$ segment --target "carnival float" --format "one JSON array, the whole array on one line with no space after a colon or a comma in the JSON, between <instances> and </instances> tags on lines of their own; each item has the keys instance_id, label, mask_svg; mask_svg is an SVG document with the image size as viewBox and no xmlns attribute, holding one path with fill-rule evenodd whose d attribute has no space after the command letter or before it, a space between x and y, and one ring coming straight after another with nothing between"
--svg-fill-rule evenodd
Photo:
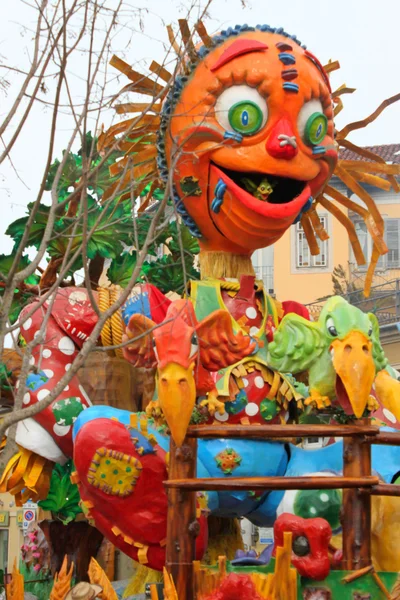
<instances>
[{"instance_id":1,"label":"carnival float","mask_svg":"<svg viewBox=\"0 0 400 600\"><path fill-rule=\"evenodd\" d=\"M349 88L331 89L329 74L340 66L335 61L324 65L293 35L267 25L237 26L210 37L201 21L194 26L201 43L195 45L186 20L179 21L183 44L167 29L177 55L177 68L171 72L154 61L149 68L155 77L141 75L116 56L110 64L127 78L126 91L147 96L146 105L135 101L116 106L119 114L132 113L100 134L97 147L100 155L115 146L119 158L107 165L113 180L103 189L103 201L115 194L119 203L130 197L132 181L143 212L168 189L171 213L199 244L200 278L187 281L181 296L172 298L153 283L139 283L121 309L107 321L98 344L117 347L113 354L121 388L139 371L147 374L146 402L140 407L107 405L103 397L92 405L97 383L76 375L51 405L18 426L19 455L10 460L0 487L14 494L19 505L31 498L73 522L75 504L58 506L54 492L65 473L93 530L91 543L98 548L102 536L141 565L162 573L164 584L150 587L151 599L184 600L287 600L308 599L356 600L400 598L400 558L397 549L399 488L394 484L400 469L400 384L381 347L378 320L337 296L330 298L315 322L295 299L273 299L255 277L250 256L257 249L272 245L295 223L301 222L312 254L319 253L317 239L328 238L316 211L320 205L343 223L359 265L366 261L347 209L363 218L374 243L364 291L368 294L379 257L386 252L382 215L362 183L388 183L398 193L400 168L349 142L348 134L374 120L399 95L384 102L372 116L336 131L334 119ZM46 338L32 353L41 370L28 376L24 405L39 403L70 366L99 319L86 289L72 285L60 289L44 311L49 311ZM246 519L257 525L274 528L274 546L261 555L231 546L229 554L208 565L201 561L208 547L208 518ZM62 546L52 572L59 571L51 598L117 597L89 551L83 568L91 582L72 587L71 551L62 566ZM32 342L43 321L43 308L34 311L35 300L22 310L21 344ZM93 291L102 312L120 295L124 286L107 283ZM309 450L300 444L308 436L330 439L324 448ZM333 175L361 200L356 203L332 185ZM360 161L339 160L340 147L359 153ZM16 570L8 598L19 599L21 584ZM304 416L319 417L311 425ZM55 482L49 494L49 475Z\"/></svg>"}]
</instances>

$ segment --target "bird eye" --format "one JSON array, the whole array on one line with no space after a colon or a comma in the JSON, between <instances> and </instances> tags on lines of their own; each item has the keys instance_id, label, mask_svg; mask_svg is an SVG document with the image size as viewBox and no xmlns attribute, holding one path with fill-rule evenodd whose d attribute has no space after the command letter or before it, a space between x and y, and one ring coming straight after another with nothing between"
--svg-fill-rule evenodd
<instances>
[{"instance_id":1,"label":"bird eye","mask_svg":"<svg viewBox=\"0 0 400 600\"><path fill-rule=\"evenodd\" d=\"M196 334L193 334L191 340L190 358L192 358L197 354L199 347L198 340Z\"/></svg>"},{"instance_id":2,"label":"bird eye","mask_svg":"<svg viewBox=\"0 0 400 600\"><path fill-rule=\"evenodd\" d=\"M326 321L326 326L328 331L331 336L336 337L338 336L338 334L334 321L332 317L329 317Z\"/></svg>"},{"instance_id":3,"label":"bird eye","mask_svg":"<svg viewBox=\"0 0 400 600\"><path fill-rule=\"evenodd\" d=\"M370 337L372 335L373 331L373 329L371 325L368 331L368 336Z\"/></svg>"},{"instance_id":4,"label":"bird eye","mask_svg":"<svg viewBox=\"0 0 400 600\"><path fill-rule=\"evenodd\" d=\"M235 131L244 136L254 135L265 125L268 115L267 105L265 99L259 94L257 90L245 85L237 85L224 90L217 100L215 107L215 114L216 118L222 127L228 131Z\"/></svg>"},{"instance_id":5,"label":"bird eye","mask_svg":"<svg viewBox=\"0 0 400 600\"><path fill-rule=\"evenodd\" d=\"M305 143L312 146L320 144L326 136L328 125L328 120L323 111L322 103L318 100L314 99L303 105L298 117L298 130Z\"/></svg>"},{"instance_id":6,"label":"bird eye","mask_svg":"<svg viewBox=\"0 0 400 600\"><path fill-rule=\"evenodd\" d=\"M292 547L293 551L297 556L302 557L307 555L310 554L310 545L308 540L306 536L298 536L293 540Z\"/></svg>"}]
</instances>

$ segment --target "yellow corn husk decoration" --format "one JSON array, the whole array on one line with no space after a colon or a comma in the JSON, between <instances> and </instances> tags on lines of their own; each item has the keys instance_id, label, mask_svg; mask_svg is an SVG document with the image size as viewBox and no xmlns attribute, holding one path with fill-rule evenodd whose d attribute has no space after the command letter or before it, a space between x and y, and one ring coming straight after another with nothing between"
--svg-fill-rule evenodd
<instances>
[{"instance_id":1,"label":"yellow corn husk decoration","mask_svg":"<svg viewBox=\"0 0 400 600\"><path fill-rule=\"evenodd\" d=\"M17 559L15 559L14 562L12 574L12 578L11 583L5 585L6 592L6 596L7 600L24 600L24 580L23 576L19 571L17 565Z\"/></svg>"},{"instance_id":2,"label":"yellow corn husk decoration","mask_svg":"<svg viewBox=\"0 0 400 600\"><path fill-rule=\"evenodd\" d=\"M29 450L19 447L19 452L12 457L8 463L4 471L0 480L0 493L10 493L15 496L16 505L21 507L28 498L34 501L45 499L48 493L50 485L50 480L53 463Z\"/></svg>"},{"instance_id":3,"label":"yellow corn husk decoration","mask_svg":"<svg viewBox=\"0 0 400 600\"><path fill-rule=\"evenodd\" d=\"M68 572L68 562L67 555L65 555L63 561L60 571L56 574L53 587L50 596L49 600L63 600L70 590L71 588L71 584L74 565L73 561Z\"/></svg>"},{"instance_id":4,"label":"yellow corn husk decoration","mask_svg":"<svg viewBox=\"0 0 400 600\"><path fill-rule=\"evenodd\" d=\"M124 592L124 597L133 596L137 594L144 593L145 591L146 584L153 583L158 583L162 582L162 573L158 571L153 570L145 566L135 563L137 564L137 568L129 583Z\"/></svg>"},{"instance_id":5,"label":"yellow corn husk decoration","mask_svg":"<svg viewBox=\"0 0 400 600\"><path fill-rule=\"evenodd\" d=\"M106 574L94 557L92 557L90 562L89 567L88 573L91 584L96 584L102 587L102 592L98 595L100 599L105 600L118 600L117 594L111 584L111 583Z\"/></svg>"}]
</instances>

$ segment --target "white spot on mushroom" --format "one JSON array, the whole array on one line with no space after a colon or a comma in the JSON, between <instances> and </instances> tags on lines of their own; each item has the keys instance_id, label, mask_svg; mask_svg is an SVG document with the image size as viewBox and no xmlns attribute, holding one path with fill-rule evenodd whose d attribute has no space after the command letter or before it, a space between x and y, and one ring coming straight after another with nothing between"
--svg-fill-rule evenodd
<instances>
[{"instance_id":1,"label":"white spot on mushroom","mask_svg":"<svg viewBox=\"0 0 400 600\"><path fill-rule=\"evenodd\" d=\"M321 501L325 503L328 502L329 502L329 497L327 493L321 493L320 496Z\"/></svg>"},{"instance_id":2,"label":"white spot on mushroom","mask_svg":"<svg viewBox=\"0 0 400 600\"><path fill-rule=\"evenodd\" d=\"M62 437L68 434L71 429L71 427L70 425L66 426L64 425L60 425L56 423L53 427L53 430L56 435Z\"/></svg>"},{"instance_id":3,"label":"white spot on mushroom","mask_svg":"<svg viewBox=\"0 0 400 600\"><path fill-rule=\"evenodd\" d=\"M70 369L72 365L71 363L67 363L65 366L65 371L69 371L69 369Z\"/></svg>"},{"instance_id":4,"label":"white spot on mushroom","mask_svg":"<svg viewBox=\"0 0 400 600\"><path fill-rule=\"evenodd\" d=\"M24 323L23 325L23 329L26 331L29 330L32 324L32 318L28 318Z\"/></svg>"},{"instance_id":5,"label":"white spot on mushroom","mask_svg":"<svg viewBox=\"0 0 400 600\"><path fill-rule=\"evenodd\" d=\"M250 335L253 336L254 336L258 335L259 331L259 328L255 326L254 326L250 328Z\"/></svg>"},{"instance_id":6,"label":"white spot on mushroom","mask_svg":"<svg viewBox=\"0 0 400 600\"><path fill-rule=\"evenodd\" d=\"M50 394L50 390L44 389L40 389L37 394L37 398L39 401L43 400Z\"/></svg>"},{"instance_id":7,"label":"white spot on mushroom","mask_svg":"<svg viewBox=\"0 0 400 600\"><path fill-rule=\"evenodd\" d=\"M248 387L249 383L248 379L246 378L242 378L242 381L245 388Z\"/></svg>"},{"instance_id":8,"label":"white spot on mushroom","mask_svg":"<svg viewBox=\"0 0 400 600\"><path fill-rule=\"evenodd\" d=\"M259 407L256 403L252 402L251 402L247 404L245 408L245 411L248 416L255 416L259 411Z\"/></svg>"},{"instance_id":9,"label":"white spot on mushroom","mask_svg":"<svg viewBox=\"0 0 400 600\"><path fill-rule=\"evenodd\" d=\"M44 349L42 353L43 358L48 358L50 357L52 353L51 350L47 349Z\"/></svg>"},{"instance_id":10,"label":"white spot on mushroom","mask_svg":"<svg viewBox=\"0 0 400 600\"><path fill-rule=\"evenodd\" d=\"M29 404L31 400L30 393L29 392L25 393L25 394L23 398L23 402L25 405Z\"/></svg>"},{"instance_id":11,"label":"white spot on mushroom","mask_svg":"<svg viewBox=\"0 0 400 600\"><path fill-rule=\"evenodd\" d=\"M264 387L265 383L262 377L260 376L256 376L254 380L255 385L258 389L262 389Z\"/></svg>"},{"instance_id":12,"label":"white spot on mushroom","mask_svg":"<svg viewBox=\"0 0 400 600\"><path fill-rule=\"evenodd\" d=\"M48 378L50 379L54 376L54 372L50 369L44 369L43 371Z\"/></svg>"},{"instance_id":13,"label":"white spot on mushroom","mask_svg":"<svg viewBox=\"0 0 400 600\"><path fill-rule=\"evenodd\" d=\"M74 344L71 339L66 336L64 336L59 340L58 344L58 348L63 354L67 355L71 355L75 352L75 348Z\"/></svg>"},{"instance_id":14,"label":"white spot on mushroom","mask_svg":"<svg viewBox=\"0 0 400 600\"><path fill-rule=\"evenodd\" d=\"M215 412L215 414L214 416L217 421L224 422L228 420L229 419L229 415L226 411L222 414L218 413L220 412Z\"/></svg>"}]
</instances>

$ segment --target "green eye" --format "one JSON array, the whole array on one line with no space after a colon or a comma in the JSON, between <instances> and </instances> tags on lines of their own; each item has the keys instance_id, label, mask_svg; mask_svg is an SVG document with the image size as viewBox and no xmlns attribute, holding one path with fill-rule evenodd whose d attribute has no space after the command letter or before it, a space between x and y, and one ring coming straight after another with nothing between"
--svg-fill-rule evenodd
<instances>
[{"instance_id":1,"label":"green eye","mask_svg":"<svg viewBox=\"0 0 400 600\"><path fill-rule=\"evenodd\" d=\"M228 118L230 126L236 131L243 135L252 135L258 131L261 127L263 122L263 114L259 106L253 102L249 101L243 101L235 104L229 109Z\"/></svg>"},{"instance_id":2,"label":"green eye","mask_svg":"<svg viewBox=\"0 0 400 600\"><path fill-rule=\"evenodd\" d=\"M327 132L328 121L326 116L324 114L316 112L314 113L308 118L305 129L305 139L306 143L313 145L318 145L324 138Z\"/></svg>"}]
</instances>

